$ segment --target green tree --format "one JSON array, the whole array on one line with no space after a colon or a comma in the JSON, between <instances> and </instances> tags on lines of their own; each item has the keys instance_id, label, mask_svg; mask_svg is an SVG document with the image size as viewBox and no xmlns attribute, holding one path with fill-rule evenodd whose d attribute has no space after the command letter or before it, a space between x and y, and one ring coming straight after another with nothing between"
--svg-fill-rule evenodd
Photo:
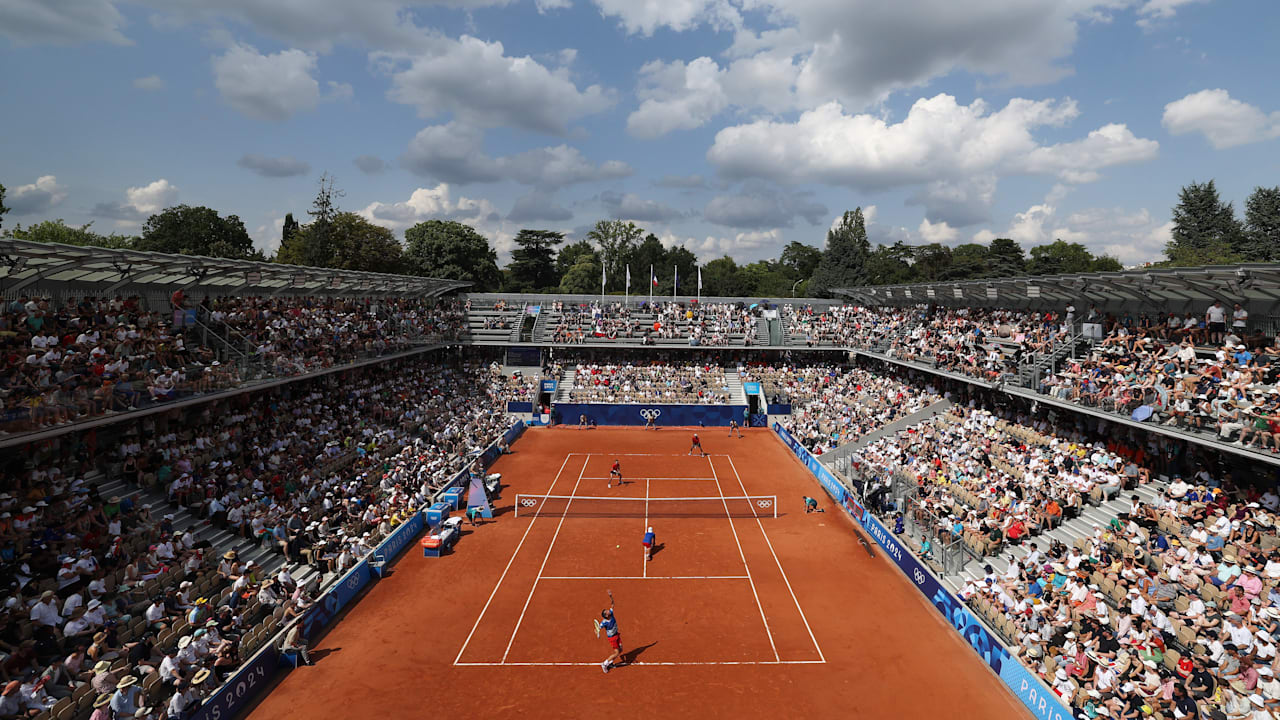
<instances>
[{"instance_id":1,"label":"green tree","mask_svg":"<svg viewBox=\"0 0 1280 720\"><path fill-rule=\"evenodd\" d=\"M885 285L909 283L915 279L915 272L911 264L914 255L913 248L898 240L892 246L878 245L869 256L867 265L868 285Z\"/></svg>"},{"instance_id":2,"label":"green tree","mask_svg":"<svg viewBox=\"0 0 1280 720\"><path fill-rule=\"evenodd\" d=\"M1123 266L1118 259L1107 255L1095 256L1091 269L1092 272L1117 272L1123 270Z\"/></svg>"},{"instance_id":3,"label":"green tree","mask_svg":"<svg viewBox=\"0 0 1280 720\"><path fill-rule=\"evenodd\" d=\"M252 260L263 260L263 254L254 248L252 240L239 217L235 215L221 216L210 207L182 205L167 208L147 219L135 249L185 255Z\"/></svg>"},{"instance_id":4,"label":"green tree","mask_svg":"<svg viewBox=\"0 0 1280 720\"><path fill-rule=\"evenodd\" d=\"M822 251L818 248L795 241L791 241L783 250L779 258L779 263L792 273L796 279L812 277L822 258Z\"/></svg>"},{"instance_id":5,"label":"green tree","mask_svg":"<svg viewBox=\"0 0 1280 720\"><path fill-rule=\"evenodd\" d=\"M591 294L599 291L601 264L599 260L587 255L581 255L577 263L566 272L561 280L559 287L559 292L577 294Z\"/></svg>"},{"instance_id":6,"label":"green tree","mask_svg":"<svg viewBox=\"0 0 1280 720\"><path fill-rule=\"evenodd\" d=\"M667 260L667 250L654 233L649 233L644 240L634 247L627 257L626 264L630 266L632 274L632 291L638 294L647 293L650 286L649 276L651 266L655 273L661 273L663 267Z\"/></svg>"},{"instance_id":7,"label":"green tree","mask_svg":"<svg viewBox=\"0 0 1280 720\"><path fill-rule=\"evenodd\" d=\"M675 294L679 297L687 296L691 297L696 294L697 284L697 258L692 252L681 246L673 246L667 251L663 264L656 268L659 281L659 287L655 289L655 296L662 295L669 296L673 295L673 285L678 271L678 288L674 288Z\"/></svg>"},{"instance_id":8,"label":"green tree","mask_svg":"<svg viewBox=\"0 0 1280 720\"><path fill-rule=\"evenodd\" d=\"M994 238L987 249L988 267L989 277L1009 277L1023 274L1026 269L1026 260L1024 252L1020 245L1014 240L1007 238Z\"/></svg>"},{"instance_id":9,"label":"green tree","mask_svg":"<svg viewBox=\"0 0 1280 720\"><path fill-rule=\"evenodd\" d=\"M741 267L738 272L741 283L742 295L750 297L786 297L790 295L792 287L796 285L797 280L803 282L804 276L799 276L781 261L760 260Z\"/></svg>"},{"instance_id":10,"label":"green tree","mask_svg":"<svg viewBox=\"0 0 1280 720\"><path fill-rule=\"evenodd\" d=\"M1033 275L1051 275L1067 273L1081 273L1094 271L1095 259L1085 246L1079 243L1069 243L1059 239L1051 243L1032 248L1031 257L1027 266L1027 273Z\"/></svg>"},{"instance_id":11,"label":"green tree","mask_svg":"<svg viewBox=\"0 0 1280 720\"><path fill-rule=\"evenodd\" d=\"M600 220L586 236L600 248L602 258L606 268L607 280L607 288L611 290L622 290L624 283L624 269L627 259L645 231L633 223L619 220Z\"/></svg>"},{"instance_id":12,"label":"green tree","mask_svg":"<svg viewBox=\"0 0 1280 720\"><path fill-rule=\"evenodd\" d=\"M497 255L487 239L468 226L455 221L429 220L416 224L404 232L407 245L405 253L410 269L418 275L467 281L473 283L472 292L489 292L499 289L502 276L497 265Z\"/></svg>"},{"instance_id":13,"label":"green tree","mask_svg":"<svg viewBox=\"0 0 1280 720\"><path fill-rule=\"evenodd\" d=\"M5 188L3 184L0 184L0 227L2 227L4 215L9 212L9 208L4 205L5 192Z\"/></svg>"},{"instance_id":14,"label":"green tree","mask_svg":"<svg viewBox=\"0 0 1280 720\"><path fill-rule=\"evenodd\" d=\"M1206 183L1191 183L1181 189L1178 203L1173 209L1173 223L1172 238L1166 247L1166 254L1172 261L1176 256L1186 259L1195 250L1199 255L1213 246L1220 252L1227 247L1236 253L1240 253L1244 243L1243 228L1234 213L1232 205L1221 200L1213 180Z\"/></svg>"},{"instance_id":15,"label":"green tree","mask_svg":"<svg viewBox=\"0 0 1280 720\"><path fill-rule=\"evenodd\" d=\"M1243 254L1247 262L1273 262L1280 261L1280 187L1265 188L1257 186L1247 199L1245 209L1245 250Z\"/></svg>"},{"instance_id":16,"label":"green tree","mask_svg":"<svg viewBox=\"0 0 1280 720\"><path fill-rule=\"evenodd\" d=\"M293 237L300 230L300 224L294 218L291 212L286 214L282 228L281 242L280 247L284 247L290 243Z\"/></svg>"},{"instance_id":17,"label":"green tree","mask_svg":"<svg viewBox=\"0 0 1280 720\"><path fill-rule=\"evenodd\" d=\"M588 240L581 240L561 247L556 259L556 274L558 278L562 278L582 257L588 257L594 262L599 263L598 253Z\"/></svg>"},{"instance_id":18,"label":"green tree","mask_svg":"<svg viewBox=\"0 0 1280 720\"><path fill-rule=\"evenodd\" d=\"M296 232L283 239L275 258L276 262L317 267L324 267L336 256L335 240L332 236L333 223L340 212L336 200L346 195L343 191L336 188L334 178L323 173L318 183L317 194L308 213L312 219L307 226L310 230L304 235Z\"/></svg>"},{"instance_id":19,"label":"green tree","mask_svg":"<svg viewBox=\"0 0 1280 720\"><path fill-rule=\"evenodd\" d=\"M325 244L331 254L322 258L312 253L303 253L311 262L294 264L358 271L364 271L399 274L407 270L402 246L390 229L375 225L356 213L344 212L335 215L328 224L329 240ZM320 230L315 222L296 230L290 237L294 248L315 248L314 235Z\"/></svg>"},{"instance_id":20,"label":"green tree","mask_svg":"<svg viewBox=\"0 0 1280 720\"><path fill-rule=\"evenodd\" d=\"M513 260L507 268L510 273L510 282L509 289L518 291L545 290L556 287L558 280L556 269L556 246L564 241L564 233L547 230L521 229L513 239L518 248L512 252Z\"/></svg>"},{"instance_id":21,"label":"green tree","mask_svg":"<svg viewBox=\"0 0 1280 720\"><path fill-rule=\"evenodd\" d=\"M947 274L952 270L952 250L939 242L915 247L913 268L917 281L929 282L947 279Z\"/></svg>"},{"instance_id":22,"label":"green tree","mask_svg":"<svg viewBox=\"0 0 1280 720\"><path fill-rule=\"evenodd\" d=\"M1214 241L1205 247L1184 246L1172 247L1166 249L1167 260L1159 265L1173 267L1199 267L1213 265L1229 265L1245 262L1244 256L1238 252L1226 241Z\"/></svg>"},{"instance_id":23,"label":"green tree","mask_svg":"<svg viewBox=\"0 0 1280 720\"><path fill-rule=\"evenodd\" d=\"M989 247L976 243L969 243L954 247L951 251L951 265L942 273L941 280L960 280L990 277L989 256Z\"/></svg>"},{"instance_id":24,"label":"green tree","mask_svg":"<svg viewBox=\"0 0 1280 720\"><path fill-rule=\"evenodd\" d=\"M113 234L104 236L90 230L92 223L77 227L67 226L62 219L44 221L24 228L20 224L5 232L3 236L26 241L46 243L57 243L80 246L88 246L115 249L133 249L137 241L136 237Z\"/></svg>"},{"instance_id":25,"label":"green tree","mask_svg":"<svg viewBox=\"0 0 1280 720\"><path fill-rule=\"evenodd\" d=\"M737 297L743 295L744 291L739 268L737 263L727 255L721 258L710 261L702 268L703 290L702 295ZM695 275L692 287L695 293L697 289L697 279Z\"/></svg>"},{"instance_id":26,"label":"green tree","mask_svg":"<svg viewBox=\"0 0 1280 720\"><path fill-rule=\"evenodd\" d=\"M853 211L844 213L838 226L828 231L826 245L820 262L815 270L810 287L812 292L824 297L830 297L835 289L867 285L868 276L866 265L871 251L865 227L865 220L860 206Z\"/></svg>"}]
</instances>

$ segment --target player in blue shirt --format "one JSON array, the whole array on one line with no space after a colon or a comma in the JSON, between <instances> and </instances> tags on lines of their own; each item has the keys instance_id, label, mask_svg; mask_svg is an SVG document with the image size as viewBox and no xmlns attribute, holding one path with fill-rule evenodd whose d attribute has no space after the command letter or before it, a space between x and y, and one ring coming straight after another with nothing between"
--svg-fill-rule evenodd
<instances>
[{"instance_id":1,"label":"player in blue shirt","mask_svg":"<svg viewBox=\"0 0 1280 720\"><path fill-rule=\"evenodd\" d=\"M643 537L642 544L645 550L646 561L651 560L652 551L656 536L652 526L649 526Z\"/></svg>"},{"instance_id":2,"label":"player in blue shirt","mask_svg":"<svg viewBox=\"0 0 1280 720\"><path fill-rule=\"evenodd\" d=\"M610 607L603 610L600 625L612 649L612 653L602 664L602 671L607 674L613 665L622 658L622 649L621 640L616 618L613 611L614 601L611 591L609 591Z\"/></svg>"}]
</instances>

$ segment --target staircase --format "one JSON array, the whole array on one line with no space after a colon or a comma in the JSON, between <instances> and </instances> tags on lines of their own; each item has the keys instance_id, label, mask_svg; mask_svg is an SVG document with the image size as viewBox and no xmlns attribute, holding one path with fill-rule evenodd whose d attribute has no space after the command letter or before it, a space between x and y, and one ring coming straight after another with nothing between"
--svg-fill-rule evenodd
<instances>
[{"instance_id":1,"label":"staircase","mask_svg":"<svg viewBox=\"0 0 1280 720\"><path fill-rule=\"evenodd\" d=\"M207 520L195 517L187 508L171 505L162 493L129 485L122 478L108 478L98 470L85 477L91 484L97 481L100 495L104 498L115 496L131 499L136 506L149 505L153 516L158 519L167 514L173 514L173 528L194 535L196 541L209 541L214 564L227 550L234 550L242 562L254 561L262 569L264 577L272 575L286 564L284 557L274 546L268 549L226 530L214 527ZM302 563L292 563L289 568L293 577L301 585L316 582L322 587L336 579L336 575L322 574L310 566Z\"/></svg>"},{"instance_id":2,"label":"staircase","mask_svg":"<svg viewBox=\"0 0 1280 720\"><path fill-rule=\"evenodd\" d=\"M1002 573L1008 568L1011 558L1022 559L1030 552L1030 544L1035 542L1043 553L1053 538L1070 547L1077 538L1092 536L1094 524L1105 528L1112 519L1128 509L1130 496L1137 494L1143 503L1153 503L1167 485L1167 479L1162 478L1133 490L1122 490L1112 499L1095 506L1086 503L1080 516L1064 523L1054 530L1031 537L1020 547L1003 551L1000 556L990 556L978 561L969 561L961 572L945 575L940 579L953 593L957 593L970 579L980 579L984 574L984 566L990 564L997 573Z\"/></svg>"},{"instance_id":3,"label":"staircase","mask_svg":"<svg viewBox=\"0 0 1280 720\"><path fill-rule=\"evenodd\" d=\"M567 369L558 383L556 395L553 401L559 403L571 402L571 392L575 385L576 373L576 369Z\"/></svg>"},{"instance_id":4,"label":"staircase","mask_svg":"<svg viewBox=\"0 0 1280 720\"><path fill-rule=\"evenodd\" d=\"M546 329L549 321L548 314L545 310L537 314L534 322L533 327L527 342L546 342Z\"/></svg>"},{"instance_id":5,"label":"staircase","mask_svg":"<svg viewBox=\"0 0 1280 720\"><path fill-rule=\"evenodd\" d=\"M949 410L954 404L949 400L943 399L929 405L917 412L898 419L853 441L840 446L820 456L819 461L830 468L847 475L851 474L850 456L874 442L884 437L892 437L899 432Z\"/></svg>"},{"instance_id":6,"label":"staircase","mask_svg":"<svg viewBox=\"0 0 1280 720\"><path fill-rule=\"evenodd\" d=\"M764 317L757 318L756 340L759 345L764 346L771 345L771 333L770 331L771 321Z\"/></svg>"},{"instance_id":7,"label":"staircase","mask_svg":"<svg viewBox=\"0 0 1280 720\"><path fill-rule=\"evenodd\" d=\"M1034 389L1040 379L1047 371L1052 372L1061 361L1069 357L1074 357L1082 348L1086 354L1095 342L1091 339L1085 337L1082 333L1074 332L1069 338L1056 348L1047 353L1041 355L1029 362L1022 363L1018 369L1015 382L1018 386Z\"/></svg>"},{"instance_id":8,"label":"staircase","mask_svg":"<svg viewBox=\"0 0 1280 720\"><path fill-rule=\"evenodd\" d=\"M732 405L747 405L748 403L746 394L742 382L741 378L735 370L730 370L725 372L726 381L729 394L728 403Z\"/></svg>"}]
</instances>

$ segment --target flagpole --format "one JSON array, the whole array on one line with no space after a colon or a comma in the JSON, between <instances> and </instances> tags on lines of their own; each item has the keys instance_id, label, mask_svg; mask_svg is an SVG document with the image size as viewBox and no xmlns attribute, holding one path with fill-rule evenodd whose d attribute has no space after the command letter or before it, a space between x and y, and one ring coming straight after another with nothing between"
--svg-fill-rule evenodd
<instances>
[{"instance_id":1,"label":"flagpole","mask_svg":"<svg viewBox=\"0 0 1280 720\"><path fill-rule=\"evenodd\" d=\"M653 301L653 288L656 282L656 277L654 273L654 269L651 263L651 281L649 284L649 301L650 311L652 311Z\"/></svg>"},{"instance_id":2,"label":"flagpole","mask_svg":"<svg viewBox=\"0 0 1280 720\"><path fill-rule=\"evenodd\" d=\"M702 286L702 282L701 269L699 265L697 272L698 272L697 287L697 301L700 306L700 297Z\"/></svg>"},{"instance_id":3,"label":"flagpole","mask_svg":"<svg viewBox=\"0 0 1280 720\"><path fill-rule=\"evenodd\" d=\"M631 277L630 275L629 264L627 264L626 269L624 293L624 310L629 304L629 285Z\"/></svg>"},{"instance_id":4,"label":"flagpole","mask_svg":"<svg viewBox=\"0 0 1280 720\"><path fill-rule=\"evenodd\" d=\"M601 296L601 311L604 312L605 298L605 287L607 279L606 268L605 264L602 260L602 273Z\"/></svg>"},{"instance_id":5,"label":"flagpole","mask_svg":"<svg viewBox=\"0 0 1280 720\"><path fill-rule=\"evenodd\" d=\"M673 290L672 303L676 302L676 300L678 289L678 265L673 265Z\"/></svg>"}]
</instances>

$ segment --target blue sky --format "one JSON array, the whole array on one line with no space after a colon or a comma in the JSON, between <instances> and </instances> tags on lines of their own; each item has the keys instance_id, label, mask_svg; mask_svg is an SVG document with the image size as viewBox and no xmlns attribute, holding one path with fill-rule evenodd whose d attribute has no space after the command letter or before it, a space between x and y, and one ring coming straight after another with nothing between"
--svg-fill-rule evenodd
<instances>
[{"instance_id":1,"label":"blue sky","mask_svg":"<svg viewBox=\"0 0 1280 720\"><path fill-rule=\"evenodd\" d=\"M819 246L834 218L857 205L870 209L872 241L961 243L1010 235L1027 247L1064 237L1132 264L1159 258L1179 186L1212 177L1238 210L1253 187L1280 183L1280 92L1273 81L1280 4L1261 0L685 0L226 0L0 0L0 84L4 148L0 179L9 191L7 225L59 218L105 231L134 232L149 213L172 203L204 204L240 216L261 248L273 251L286 211L303 218L321 172L329 171L346 194L340 205L396 230L436 216L474 225L505 254L521 226L580 233L602 217L632 219L670 244L684 244L706 261L727 253L742 262L775 255L791 239Z\"/></svg>"}]
</instances>

